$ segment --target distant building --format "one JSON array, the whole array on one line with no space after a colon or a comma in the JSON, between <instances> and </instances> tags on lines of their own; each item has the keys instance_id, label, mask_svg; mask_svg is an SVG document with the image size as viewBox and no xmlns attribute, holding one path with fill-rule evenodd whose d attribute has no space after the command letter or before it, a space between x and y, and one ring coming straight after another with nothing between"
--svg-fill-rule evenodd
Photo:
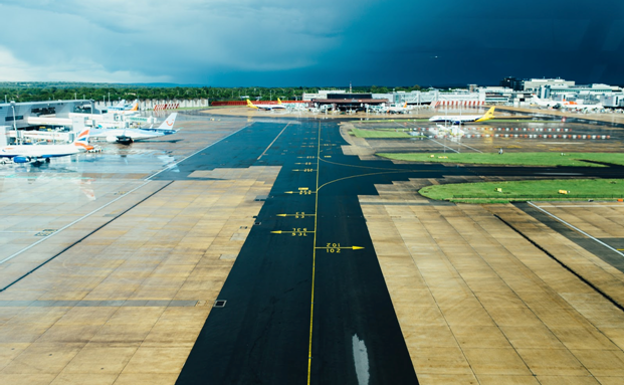
<instances>
[{"instance_id":1,"label":"distant building","mask_svg":"<svg viewBox=\"0 0 624 385\"><path fill-rule=\"evenodd\" d=\"M531 79L522 81L522 90L529 91L538 92L541 87L547 86L554 87L566 86L570 87L571 86L575 86L575 81L568 81L560 78L554 79L547 79Z\"/></svg>"},{"instance_id":2,"label":"distant building","mask_svg":"<svg viewBox=\"0 0 624 385\"><path fill-rule=\"evenodd\" d=\"M303 93L303 101L311 101L315 99L326 99L328 98L328 94L333 94L346 93L346 91L342 90L320 90L316 93Z\"/></svg>"},{"instance_id":3,"label":"distant building","mask_svg":"<svg viewBox=\"0 0 624 385\"><path fill-rule=\"evenodd\" d=\"M624 108L624 93L620 92L616 92L618 93L613 93L609 95L605 95L601 96L600 101L600 102L604 107L609 108L620 108L618 109Z\"/></svg>"},{"instance_id":4,"label":"distant building","mask_svg":"<svg viewBox=\"0 0 624 385\"><path fill-rule=\"evenodd\" d=\"M502 104L509 103L513 99L514 91L512 88L501 86L491 86L489 87L482 87L478 89L480 95L480 99L483 100L487 104Z\"/></svg>"},{"instance_id":5,"label":"distant building","mask_svg":"<svg viewBox=\"0 0 624 385\"><path fill-rule=\"evenodd\" d=\"M388 99L375 99L372 94L357 94L347 93L343 91L337 92L329 91L320 95L325 97L323 98L312 98L310 103L313 103L318 107L326 105L332 106L332 108L344 111L350 110L361 111L366 110L367 105L370 106L380 105L388 103Z\"/></svg>"},{"instance_id":6,"label":"distant building","mask_svg":"<svg viewBox=\"0 0 624 385\"><path fill-rule=\"evenodd\" d=\"M34 102L17 103L13 102L7 103L0 103L0 146L6 145L9 132L13 131L14 137L18 134L14 130L31 129L41 125L40 118L50 116L59 122L57 126L63 126L64 123L70 124L69 113L79 112L80 113L89 113L94 110L92 101L82 100L60 100L58 101Z\"/></svg>"},{"instance_id":7,"label":"distant building","mask_svg":"<svg viewBox=\"0 0 624 385\"><path fill-rule=\"evenodd\" d=\"M558 100L583 100L584 102L595 103L601 100L601 97L610 95L614 92L622 91L619 87L602 84L593 84L589 85L575 85L571 86L563 85L555 86L547 85L540 87L539 94L540 98Z\"/></svg>"},{"instance_id":8,"label":"distant building","mask_svg":"<svg viewBox=\"0 0 624 385\"><path fill-rule=\"evenodd\" d=\"M519 91L524 90L523 80L518 79L514 77L510 76L505 78L500 82L500 86L502 87L509 88L515 91Z\"/></svg>"}]
</instances>

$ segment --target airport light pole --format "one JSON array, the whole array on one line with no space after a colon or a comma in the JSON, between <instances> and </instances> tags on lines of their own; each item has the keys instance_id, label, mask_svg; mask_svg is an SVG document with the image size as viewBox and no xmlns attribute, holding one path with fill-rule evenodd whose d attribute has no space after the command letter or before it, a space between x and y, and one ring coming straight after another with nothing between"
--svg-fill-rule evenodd
<instances>
[{"instance_id":1,"label":"airport light pole","mask_svg":"<svg viewBox=\"0 0 624 385\"><path fill-rule=\"evenodd\" d=\"M16 137L16 141L18 142L19 145L19 137L16 125L15 105L15 102L11 102L11 104L13 115L13 123Z\"/></svg>"}]
</instances>

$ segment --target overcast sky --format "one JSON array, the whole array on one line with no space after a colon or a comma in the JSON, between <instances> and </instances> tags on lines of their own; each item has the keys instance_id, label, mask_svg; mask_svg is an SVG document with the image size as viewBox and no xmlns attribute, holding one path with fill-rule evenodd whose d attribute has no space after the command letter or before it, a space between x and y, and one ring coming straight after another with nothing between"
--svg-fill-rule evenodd
<instances>
[{"instance_id":1,"label":"overcast sky","mask_svg":"<svg viewBox=\"0 0 624 385\"><path fill-rule=\"evenodd\" d=\"M624 1L548 0L497 1L489 0L395 0L318 0L314 1L252 0L63 0L0 0L2 27L0 34L0 81L69 81L133 83L162 82L219 86L303 86L391 85L497 84L503 76L530 77L563 77L582 83L601 82L624 85Z\"/></svg>"}]
</instances>

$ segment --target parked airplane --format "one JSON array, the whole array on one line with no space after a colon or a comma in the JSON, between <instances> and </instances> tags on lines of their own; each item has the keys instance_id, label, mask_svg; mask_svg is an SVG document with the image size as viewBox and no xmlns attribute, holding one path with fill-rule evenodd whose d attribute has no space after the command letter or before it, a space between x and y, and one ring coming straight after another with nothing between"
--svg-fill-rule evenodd
<instances>
[{"instance_id":1,"label":"parked airplane","mask_svg":"<svg viewBox=\"0 0 624 385\"><path fill-rule=\"evenodd\" d=\"M98 138L106 138L106 141L110 143L115 143L128 144L134 142L172 134L177 131L173 129L177 115L177 113L172 113L158 128L144 129L130 129L122 128L93 130L91 137Z\"/></svg>"},{"instance_id":2,"label":"parked airplane","mask_svg":"<svg viewBox=\"0 0 624 385\"><path fill-rule=\"evenodd\" d=\"M565 99L562 101L558 101L541 99L535 95L533 95L530 101L530 105L536 105L540 107L553 108L577 109L581 108L577 102L573 101L566 101Z\"/></svg>"},{"instance_id":3,"label":"parked airplane","mask_svg":"<svg viewBox=\"0 0 624 385\"><path fill-rule=\"evenodd\" d=\"M386 107L383 111L387 113L402 114L407 113L412 110L408 106L407 102L405 102L402 106L398 105L392 105L388 107Z\"/></svg>"},{"instance_id":4,"label":"parked airplane","mask_svg":"<svg viewBox=\"0 0 624 385\"><path fill-rule=\"evenodd\" d=\"M50 158L67 156L81 153L93 149L88 143L89 133L89 129L84 129L79 133L74 142L70 144L58 145L34 144L36 145L17 145L7 146L0 149L0 157L11 158L14 163L42 162L41 161L49 162Z\"/></svg>"},{"instance_id":5,"label":"parked airplane","mask_svg":"<svg viewBox=\"0 0 624 385\"><path fill-rule=\"evenodd\" d=\"M137 99L131 104L125 104L125 100L120 101L120 103L114 106L109 107L106 111L111 112L116 111L114 112L123 111L138 111L139 100Z\"/></svg>"},{"instance_id":6,"label":"parked airplane","mask_svg":"<svg viewBox=\"0 0 624 385\"><path fill-rule=\"evenodd\" d=\"M494 117L494 113L495 107L491 107L484 115L437 115L430 118L429 121L434 122L450 122L453 124L461 124L475 122L480 122L492 119Z\"/></svg>"},{"instance_id":7,"label":"parked airplane","mask_svg":"<svg viewBox=\"0 0 624 385\"><path fill-rule=\"evenodd\" d=\"M274 105L270 105L262 104L254 105L248 98L247 101L247 106L251 108L257 109L261 109L266 111L281 110L286 110L286 107L282 104L280 99L278 97L278 104Z\"/></svg>"}]
</instances>

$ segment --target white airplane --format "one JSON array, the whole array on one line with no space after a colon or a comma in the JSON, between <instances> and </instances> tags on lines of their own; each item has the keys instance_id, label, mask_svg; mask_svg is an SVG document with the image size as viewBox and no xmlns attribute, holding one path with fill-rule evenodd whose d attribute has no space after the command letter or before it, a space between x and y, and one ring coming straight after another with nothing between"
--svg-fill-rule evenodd
<instances>
[{"instance_id":1,"label":"white airplane","mask_svg":"<svg viewBox=\"0 0 624 385\"><path fill-rule=\"evenodd\" d=\"M278 103L274 105L270 105L262 104L254 105L248 98L247 101L247 106L254 109L261 109L266 111L281 110L286 110L286 106L282 104L280 99L278 97Z\"/></svg>"},{"instance_id":2,"label":"white airplane","mask_svg":"<svg viewBox=\"0 0 624 385\"><path fill-rule=\"evenodd\" d=\"M139 100L137 99L131 104L127 104L126 105L125 100L120 101L117 105L109 107L106 111L111 112L116 111L114 112L123 111L138 111Z\"/></svg>"},{"instance_id":3,"label":"white airplane","mask_svg":"<svg viewBox=\"0 0 624 385\"><path fill-rule=\"evenodd\" d=\"M172 113L158 128L144 129L130 129L122 128L93 130L91 137L96 138L106 138L106 141L110 143L116 143L128 144L134 142L172 134L177 131L173 129L177 115L177 113Z\"/></svg>"},{"instance_id":4,"label":"white airplane","mask_svg":"<svg viewBox=\"0 0 624 385\"><path fill-rule=\"evenodd\" d=\"M89 129L84 129L79 133L74 142L70 144L58 145L34 144L36 145L17 145L7 146L0 149L0 157L12 159L14 163L42 162L41 161L49 162L50 158L68 156L77 154L94 149L88 143L89 133Z\"/></svg>"},{"instance_id":5,"label":"white airplane","mask_svg":"<svg viewBox=\"0 0 624 385\"><path fill-rule=\"evenodd\" d=\"M407 113L412 110L408 106L407 102L405 102L402 106L400 105L392 105L388 107L384 108L384 112L388 113L401 114Z\"/></svg>"},{"instance_id":6,"label":"white airplane","mask_svg":"<svg viewBox=\"0 0 624 385\"><path fill-rule=\"evenodd\" d=\"M555 108L569 109L574 110L582 109L582 105L575 101L566 101L565 99L562 101L558 101L541 99L535 95L533 95L530 101L530 105L536 105L540 107Z\"/></svg>"},{"instance_id":7,"label":"white airplane","mask_svg":"<svg viewBox=\"0 0 624 385\"><path fill-rule=\"evenodd\" d=\"M119 109L123 108L126 104L126 100L125 99L121 99L116 105L108 107L110 108L108 109Z\"/></svg>"},{"instance_id":8,"label":"white airplane","mask_svg":"<svg viewBox=\"0 0 624 385\"><path fill-rule=\"evenodd\" d=\"M541 99L535 95L533 95L530 101L530 105L535 105L541 107L553 108L561 106L562 103L558 101L549 100L545 100Z\"/></svg>"},{"instance_id":9,"label":"white airplane","mask_svg":"<svg viewBox=\"0 0 624 385\"><path fill-rule=\"evenodd\" d=\"M494 113L495 107L491 107L484 115L437 115L430 118L429 121L434 122L450 122L453 124L461 124L475 122L480 122L492 119L494 117Z\"/></svg>"}]
</instances>

